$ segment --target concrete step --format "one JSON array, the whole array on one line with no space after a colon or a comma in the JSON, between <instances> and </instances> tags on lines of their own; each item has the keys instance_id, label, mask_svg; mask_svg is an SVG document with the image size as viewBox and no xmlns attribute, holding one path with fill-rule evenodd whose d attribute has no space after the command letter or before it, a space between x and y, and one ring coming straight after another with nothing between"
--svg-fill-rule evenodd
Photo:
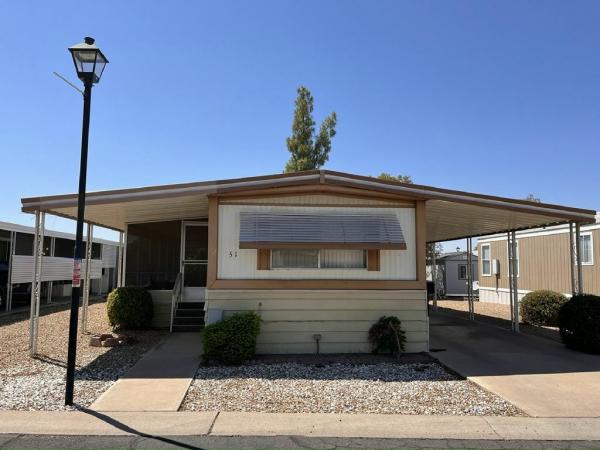
<instances>
[{"instance_id":1,"label":"concrete step","mask_svg":"<svg viewBox=\"0 0 600 450\"><path fill-rule=\"evenodd\" d=\"M178 325L174 324L173 327L173 332L192 332L201 331L204 327L204 325L193 324L191 325Z\"/></svg>"},{"instance_id":2,"label":"concrete step","mask_svg":"<svg viewBox=\"0 0 600 450\"><path fill-rule=\"evenodd\" d=\"M183 309L177 309L175 313L175 317L204 317L205 313L206 312L202 309L198 308L191 309L193 308L187 308Z\"/></svg>"},{"instance_id":3,"label":"concrete step","mask_svg":"<svg viewBox=\"0 0 600 450\"><path fill-rule=\"evenodd\" d=\"M203 301L194 302L190 301L182 301L177 304L177 308L180 309L203 309L204 307L205 302Z\"/></svg>"},{"instance_id":4,"label":"concrete step","mask_svg":"<svg viewBox=\"0 0 600 450\"><path fill-rule=\"evenodd\" d=\"M174 325L196 325L203 326L204 324L204 316L201 316L197 317L175 317L173 321Z\"/></svg>"}]
</instances>

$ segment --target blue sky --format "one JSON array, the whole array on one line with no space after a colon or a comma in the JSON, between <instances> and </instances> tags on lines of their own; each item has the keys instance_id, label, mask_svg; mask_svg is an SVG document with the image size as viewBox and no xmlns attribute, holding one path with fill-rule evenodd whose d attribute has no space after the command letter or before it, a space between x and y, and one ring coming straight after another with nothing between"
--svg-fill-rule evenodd
<instances>
[{"instance_id":1,"label":"blue sky","mask_svg":"<svg viewBox=\"0 0 600 450\"><path fill-rule=\"evenodd\" d=\"M85 9L80 2L0 2L0 148L3 161L0 219L32 225L33 217L20 213L20 197L74 192L77 187L81 121L81 97L51 73L57 71L75 82L76 77L66 48L90 34L111 61L93 94L88 190L94 190L274 173L280 172L289 156L284 143L290 129L296 87L304 83L314 94L317 121L335 109L338 116L338 132L327 168L368 175L385 172L408 174L418 183L521 198L531 193L548 202L600 209L600 195L594 186L600 166L600 3L592 1L302 1L275 1L268 2L104 1ZM47 226L73 232L75 223L48 217Z\"/></svg>"}]
</instances>

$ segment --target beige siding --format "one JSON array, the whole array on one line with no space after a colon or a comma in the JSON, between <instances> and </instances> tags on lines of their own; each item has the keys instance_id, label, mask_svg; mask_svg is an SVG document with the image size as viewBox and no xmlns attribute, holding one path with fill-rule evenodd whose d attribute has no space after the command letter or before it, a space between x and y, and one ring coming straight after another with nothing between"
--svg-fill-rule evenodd
<instances>
[{"instance_id":1,"label":"beige siding","mask_svg":"<svg viewBox=\"0 0 600 450\"><path fill-rule=\"evenodd\" d=\"M565 293L571 293L571 279L569 245L569 233L555 233L557 234L533 235L517 237L519 244L519 267L518 288L529 291L540 289L548 289ZM480 287L508 289L507 240L490 241L491 259L500 259L501 271L500 277L492 276L480 276ZM591 230L593 238L594 265L583 265L582 269L584 285L584 292L600 295L600 229ZM479 254L481 254L481 241L478 245ZM478 269L481 271L481 261Z\"/></svg>"},{"instance_id":2,"label":"beige siding","mask_svg":"<svg viewBox=\"0 0 600 450\"><path fill-rule=\"evenodd\" d=\"M261 315L262 322L257 351L262 354L271 353L316 353L314 334L322 334L321 351L325 353L362 353L371 351L367 337L370 326L383 315L393 315L399 317L407 334L407 352L427 351L428 342L428 323L426 305L426 292L420 290L392 291L288 290L208 290L207 294L208 310L223 310L225 316L244 311L255 311Z\"/></svg>"},{"instance_id":3,"label":"beige siding","mask_svg":"<svg viewBox=\"0 0 600 450\"><path fill-rule=\"evenodd\" d=\"M284 280L304 279L355 280L416 280L415 208L390 208L332 207L298 207L255 205L219 205L218 261L218 279L261 279ZM317 213L321 212L360 213L395 213L399 219L407 246L407 250L382 250L380 255L381 261L381 271L368 271L364 269L291 269L257 270L257 249L239 249L239 215L241 211L265 211Z\"/></svg>"},{"instance_id":4,"label":"beige siding","mask_svg":"<svg viewBox=\"0 0 600 450\"><path fill-rule=\"evenodd\" d=\"M223 199L221 203L268 205L287 205L310 206L318 205L353 206L363 206L368 205L369 207L378 206L403 206L410 205L414 206L413 202L378 199L368 199L357 197L340 196L317 194L309 195L297 195L270 197L254 198L242 198L234 200Z\"/></svg>"}]
</instances>

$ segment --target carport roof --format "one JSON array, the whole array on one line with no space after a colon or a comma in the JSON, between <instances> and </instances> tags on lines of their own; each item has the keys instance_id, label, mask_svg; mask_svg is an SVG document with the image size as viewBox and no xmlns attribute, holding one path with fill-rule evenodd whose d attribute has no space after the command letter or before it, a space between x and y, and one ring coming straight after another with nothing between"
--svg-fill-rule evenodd
<instances>
[{"instance_id":1,"label":"carport roof","mask_svg":"<svg viewBox=\"0 0 600 450\"><path fill-rule=\"evenodd\" d=\"M280 174L254 177L92 192L86 193L86 222L117 230L125 230L126 224L146 221L191 219L206 216L208 212L208 196L280 188L291 191L296 187L332 188L345 188L365 193L375 192L390 198L426 200L427 241L432 242L478 236L514 230L533 228L574 221L583 223L594 222L596 212L591 210L501 197L399 182L327 170L315 170L288 174ZM76 219L77 194L22 198L22 208L24 212L44 211L50 214Z\"/></svg>"}]
</instances>

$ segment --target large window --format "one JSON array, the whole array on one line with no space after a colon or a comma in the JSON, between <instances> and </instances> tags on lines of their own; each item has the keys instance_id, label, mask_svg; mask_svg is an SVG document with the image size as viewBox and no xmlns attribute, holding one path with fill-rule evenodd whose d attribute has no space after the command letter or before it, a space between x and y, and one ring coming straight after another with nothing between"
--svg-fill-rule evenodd
<instances>
[{"instance_id":1,"label":"large window","mask_svg":"<svg viewBox=\"0 0 600 450\"><path fill-rule=\"evenodd\" d=\"M362 250L322 249L274 249L272 252L272 258L271 267L275 269L292 268L319 268L323 269L342 268L359 268L363 269L367 267L366 251Z\"/></svg>"},{"instance_id":2,"label":"large window","mask_svg":"<svg viewBox=\"0 0 600 450\"><path fill-rule=\"evenodd\" d=\"M70 258L74 258L74 253L75 241L70 239L56 237L55 240L54 256L59 257Z\"/></svg>"},{"instance_id":3,"label":"large window","mask_svg":"<svg viewBox=\"0 0 600 450\"><path fill-rule=\"evenodd\" d=\"M491 249L490 244L481 244L481 257L482 271L481 271L483 276L491 276Z\"/></svg>"},{"instance_id":4,"label":"large window","mask_svg":"<svg viewBox=\"0 0 600 450\"><path fill-rule=\"evenodd\" d=\"M127 235L126 264L126 285L141 286L150 289L172 289L176 278L180 270L180 244L181 222L176 221L158 222L140 224L129 224Z\"/></svg>"},{"instance_id":5,"label":"large window","mask_svg":"<svg viewBox=\"0 0 600 450\"><path fill-rule=\"evenodd\" d=\"M581 234L580 239L581 256L581 260L582 264L587 265L594 265L593 252L593 238L591 233L587 233L585 234Z\"/></svg>"}]
</instances>

